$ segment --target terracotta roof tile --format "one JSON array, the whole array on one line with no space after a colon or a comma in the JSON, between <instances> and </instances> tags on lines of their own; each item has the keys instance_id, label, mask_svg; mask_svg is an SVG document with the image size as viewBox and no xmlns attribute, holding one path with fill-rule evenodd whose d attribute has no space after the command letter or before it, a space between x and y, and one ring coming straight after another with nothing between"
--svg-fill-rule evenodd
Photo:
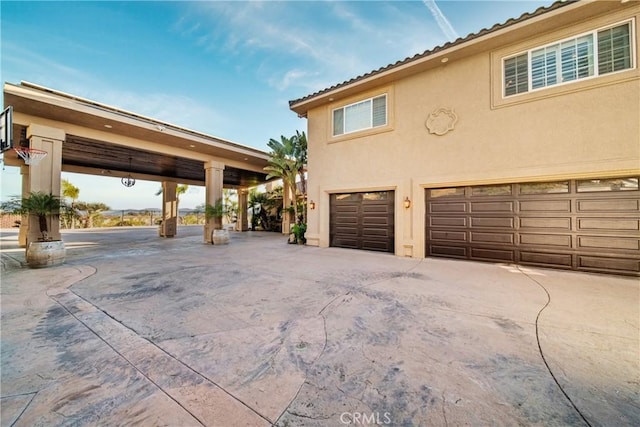
<instances>
[{"instance_id":1,"label":"terracotta roof tile","mask_svg":"<svg viewBox=\"0 0 640 427\"><path fill-rule=\"evenodd\" d=\"M364 79L431 55L486 35L513 25L552 11L576 2L580 0L559 0L548 6L539 8L533 12L528 12L523 14L517 18L511 18L502 24L498 23L489 28L485 28L475 33L471 33L464 37L460 37L454 41L448 42L442 45L396 62L351 79L316 92L301 98L289 101L290 108L296 104L313 98L329 92L336 89L349 85Z\"/></svg>"}]
</instances>

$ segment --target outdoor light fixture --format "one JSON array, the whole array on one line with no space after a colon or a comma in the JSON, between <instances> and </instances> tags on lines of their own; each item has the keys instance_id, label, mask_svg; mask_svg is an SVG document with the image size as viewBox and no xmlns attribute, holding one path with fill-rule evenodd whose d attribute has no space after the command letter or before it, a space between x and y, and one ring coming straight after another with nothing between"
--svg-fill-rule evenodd
<instances>
[{"instance_id":1,"label":"outdoor light fixture","mask_svg":"<svg viewBox=\"0 0 640 427\"><path fill-rule=\"evenodd\" d=\"M404 207L407 209L411 207L411 202L409 198L407 197L409 196L405 197L404 203Z\"/></svg>"},{"instance_id":2,"label":"outdoor light fixture","mask_svg":"<svg viewBox=\"0 0 640 427\"><path fill-rule=\"evenodd\" d=\"M129 172L128 176L124 177L121 178L121 183L126 187L131 187L135 185L136 181L131 175L131 163L132 159L133 158L129 157Z\"/></svg>"},{"instance_id":3,"label":"outdoor light fixture","mask_svg":"<svg viewBox=\"0 0 640 427\"><path fill-rule=\"evenodd\" d=\"M315 203L312 199L309 204L309 208L312 210L316 209L315 208Z\"/></svg>"}]
</instances>

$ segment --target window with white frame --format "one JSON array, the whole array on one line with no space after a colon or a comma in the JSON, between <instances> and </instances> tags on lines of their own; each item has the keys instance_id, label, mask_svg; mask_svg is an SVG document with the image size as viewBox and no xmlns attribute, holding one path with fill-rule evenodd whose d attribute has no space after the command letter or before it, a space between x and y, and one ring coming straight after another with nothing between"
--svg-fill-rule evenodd
<instances>
[{"instance_id":1,"label":"window with white frame","mask_svg":"<svg viewBox=\"0 0 640 427\"><path fill-rule=\"evenodd\" d=\"M532 49L526 52L507 58L503 59L503 80L505 97L527 92L538 89L633 68L632 29L632 22L628 21L605 29L600 29L558 42Z\"/></svg>"},{"instance_id":2,"label":"window with white frame","mask_svg":"<svg viewBox=\"0 0 640 427\"><path fill-rule=\"evenodd\" d=\"M333 110L333 136L337 136L363 130L387 125L387 94L371 98L338 108Z\"/></svg>"}]
</instances>

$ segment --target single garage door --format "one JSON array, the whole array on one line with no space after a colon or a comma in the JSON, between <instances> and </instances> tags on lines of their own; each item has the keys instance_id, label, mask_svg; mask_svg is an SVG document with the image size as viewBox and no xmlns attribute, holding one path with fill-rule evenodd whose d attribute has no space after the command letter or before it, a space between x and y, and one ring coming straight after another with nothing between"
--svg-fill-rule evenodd
<instances>
[{"instance_id":1,"label":"single garage door","mask_svg":"<svg viewBox=\"0 0 640 427\"><path fill-rule=\"evenodd\" d=\"M330 198L330 246L335 247L359 249L388 252L394 253L394 191L332 194Z\"/></svg>"},{"instance_id":2,"label":"single garage door","mask_svg":"<svg viewBox=\"0 0 640 427\"><path fill-rule=\"evenodd\" d=\"M588 271L640 275L640 194L637 176L623 179L604 179L444 188L426 190L426 244L428 256L515 263Z\"/></svg>"}]
</instances>

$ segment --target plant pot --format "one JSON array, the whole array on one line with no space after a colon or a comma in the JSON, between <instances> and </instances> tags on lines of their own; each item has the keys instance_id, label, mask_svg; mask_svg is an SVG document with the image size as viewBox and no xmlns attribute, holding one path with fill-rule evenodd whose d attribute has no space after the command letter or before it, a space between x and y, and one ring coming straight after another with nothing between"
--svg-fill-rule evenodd
<instances>
[{"instance_id":1,"label":"plant pot","mask_svg":"<svg viewBox=\"0 0 640 427\"><path fill-rule=\"evenodd\" d=\"M26 252L26 261L30 268L40 268L58 265L64 263L66 255L66 249L63 241L41 241L36 242L30 242Z\"/></svg>"},{"instance_id":2,"label":"plant pot","mask_svg":"<svg viewBox=\"0 0 640 427\"><path fill-rule=\"evenodd\" d=\"M217 245L228 244L229 242L229 235L228 230L224 229L220 229L222 230L213 230L212 235L212 244Z\"/></svg>"}]
</instances>

